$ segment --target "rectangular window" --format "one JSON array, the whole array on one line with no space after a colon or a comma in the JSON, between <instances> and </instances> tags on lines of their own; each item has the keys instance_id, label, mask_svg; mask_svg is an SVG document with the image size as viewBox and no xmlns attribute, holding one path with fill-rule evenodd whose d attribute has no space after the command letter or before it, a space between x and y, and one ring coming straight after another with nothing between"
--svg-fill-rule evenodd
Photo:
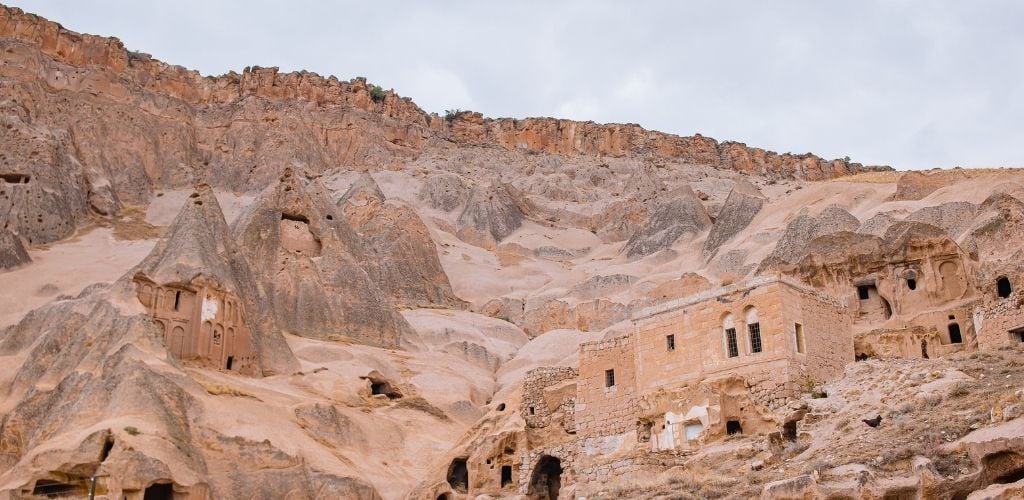
<instances>
[{"instance_id":1,"label":"rectangular window","mask_svg":"<svg viewBox=\"0 0 1024 500\"><path fill-rule=\"evenodd\" d=\"M675 339L674 335L667 335L666 338L666 349L669 351L674 351L675 349Z\"/></svg>"},{"instance_id":2,"label":"rectangular window","mask_svg":"<svg viewBox=\"0 0 1024 500\"><path fill-rule=\"evenodd\" d=\"M749 333L751 350L752 353L758 353L762 352L762 341L760 332L759 323L753 323L748 325L748 329Z\"/></svg>"},{"instance_id":3,"label":"rectangular window","mask_svg":"<svg viewBox=\"0 0 1024 500\"><path fill-rule=\"evenodd\" d=\"M613 369L609 369L605 371L605 381L606 387L613 387L615 384L615 375Z\"/></svg>"},{"instance_id":4,"label":"rectangular window","mask_svg":"<svg viewBox=\"0 0 1024 500\"><path fill-rule=\"evenodd\" d=\"M725 330L726 336L728 353L728 357L737 357L739 354L737 338L736 330L733 328L729 328Z\"/></svg>"},{"instance_id":5,"label":"rectangular window","mask_svg":"<svg viewBox=\"0 0 1024 500\"><path fill-rule=\"evenodd\" d=\"M865 300L869 299L870 295L870 286L866 285L858 286L858 296L860 300Z\"/></svg>"},{"instance_id":6,"label":"rectangular window","mask_svg":"<svg viewBox=\"0 0 1024 500\"><path fill-rule=\"evenodd\" d=\"M805 342L803 329L802 324L796 322L795 327L796 347L797 353L805 353Z\"/></svg>"}]
</instances>

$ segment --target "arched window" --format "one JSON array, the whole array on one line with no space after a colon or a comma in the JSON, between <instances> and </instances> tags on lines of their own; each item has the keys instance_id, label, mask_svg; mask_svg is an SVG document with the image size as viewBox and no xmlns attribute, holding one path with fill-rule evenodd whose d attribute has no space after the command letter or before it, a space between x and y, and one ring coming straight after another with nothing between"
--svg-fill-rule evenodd
<instances>
[{"instance_id":1,"label":"arched window","mask_svg":"<svg viewBox=\"0 0 1024 500\"><path fill-rule=\"evenodd\" d=\"M1012 286L1008 278L1004 276L997 278L997 293L999 298L1008 298L1012 293Z\"/></svg>"},{"instance_id":2,"label":"arched window","mask_svg":"<svg viewBox=\"0 0 1024 500\"><path fill-rule=\"evenodd\" d=\"M735 327L735 323L731 314L726 314L723 318L723 329L725 337L726 349L727 357L731 358L739 355L737 336Z\"/></svg>"},{"instance_id":3,"label":"arched window","mask_svg":"<svg viewBox=\"0 0 1024 500\"><path fill-rule=\"evenodd\" d=\"M745 310L745 318L749 336L750 353L762 353L763 347L757 311L755 307L751 306Z\"/></svg>"}]
</instances>

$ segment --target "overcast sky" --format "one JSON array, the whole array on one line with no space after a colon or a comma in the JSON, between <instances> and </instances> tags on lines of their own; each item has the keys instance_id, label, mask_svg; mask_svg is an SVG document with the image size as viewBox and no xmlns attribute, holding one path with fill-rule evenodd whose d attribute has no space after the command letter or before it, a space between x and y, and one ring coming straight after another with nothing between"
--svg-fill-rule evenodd
<instances>
[{"instance_id":1,"label":"overcast sky","mask_svg":"<svg viewBox=\"0 0 1024 500\"><path fill-rule=\"evenodd\" d=\"M869 164L888 164L901 169L961 166L1024 166L1024 1L717 1L407 1L270 1L5 0L77 31L119 37L128 48L211 75L242 70L246 65L278 66L285 71L304 69L346 80L359 75L411 98L425 110L470 109L492 117L550 116L602 122L637 123L647 128L687 135L696 133L782 152L813 152L827 158L844 157Z\"/></svg>"}]
</instances>

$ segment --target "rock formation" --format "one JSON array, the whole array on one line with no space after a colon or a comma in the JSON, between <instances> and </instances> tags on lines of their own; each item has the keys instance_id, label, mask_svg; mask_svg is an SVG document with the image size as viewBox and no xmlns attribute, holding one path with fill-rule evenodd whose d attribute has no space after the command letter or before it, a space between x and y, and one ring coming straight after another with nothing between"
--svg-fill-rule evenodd
<instances>
[{"instance_id":1,"label":"rock formation","mask_svg":"<svg viewBox=\"0 0 1024 500\"><path fill-rule=\"evenodd\" d=\"M654 199L648 220L630 237L623 249L625 255L632 258L646 256L669 248L686 233L694 237L711 226L711 220L698 197L689 186L685 186Z\"/></svg>"},{"instance_id":2,"label":"rock formation","mask_svg":"<svg viewBox=\"0 0 1024 500\"><path fill-rule=\"evenodd\" d=\"M757 188L748 182L739 180L730 192L724 204L718 213L713 226L704 244L702 254L706 260L711 259L722 245L749 225L753 219L760 211L766 198Z\"/></svg>"},{"instance_id":3,"label":"rock formation","mask_svg":"<svg viewBox=\"0 0 1024 500\"><path fill-rule=\"evenodd\" d=\"M31 259L26 250L19 237L4 228L0 233L0 270L11 269L31 262Z\"/></svg>"},{"instance_id":4,"label":"rock formation","mask_svg":"<svg viewBox=\"0 0 1024 500\"><path fill-rule=\"evenodd\" d=\"M370 278L397 305L405 307L463 307L464 303L453 294L447 275L442 267L429 231L415 212L405 205L386 201L383 193L369 174L362 174L338 202L348 223L358 235L366 251L362 263Z\"/></svg>"},{"instance_id":5,"label":"rock formation","mask_svg":"<svg viewBox=\"0 0 1024 500\"><path fill-rule=\"evenodd\" d=\"M482 246L492 248L521 226L524 218L523 212L508 185L493 185L484 186L476 186L470 192L469 197L463 210L458 219L457 227L459 237L465 241Z\"/></svg>"},{"instance_id":6,"label":"rock formation","mask_svg":"<svg viewBox=\"0 0 1024 500\"><path fill-rule=\"evenodd\" d=\"M270 302L260 295L260 288L243 253L235 244L218 202L209 186L201 185L187 198L183 208L168 230L165 238L158 243L149 256L130 272L138 299L158 318L157 322L165 331L168 347L179 357L184 356L218 368L228 367L249 374L271 375L292 372L298 368L298 364L280 333L272 315L268 314Z\"/></svg>"},{"instance_id":7,"label":"rock formation","mask_svg":"<svg viewBox=\"0 0 1024 500\"><path fill-rule=\"evenodd\" d=\"M369 82L257 67L210 78L127 49L116 39L78 34L15 8L0 9L0 388L0 497L87 497L94 483L97 498L317 498L463 500L470 498L690 498L1015 498L1024 476L1020 355L1024 339L1024 176L1015 169L891 172L807 154L776 154L738 143L664 134L629 124L600 124L550 118L492 119L468 111L441 117Z\"/></svg>"},{"instance_id":8,"label":"rock formation","mask_svg":"<svg viewBox=\"0 0 1024 500\"><path fill-rule=\"evenodd\" d=\"M394 304L360 264L365 250L327 194L326 189L317 180L304 180L287 169L279 180L261 193L259 197L235 222L232 229L235 239L251 264L280 328L292 334L313 338L350 337L372 345L398 347L403 335L411 329L396 311Z\"/></svg>"}]
</instances>

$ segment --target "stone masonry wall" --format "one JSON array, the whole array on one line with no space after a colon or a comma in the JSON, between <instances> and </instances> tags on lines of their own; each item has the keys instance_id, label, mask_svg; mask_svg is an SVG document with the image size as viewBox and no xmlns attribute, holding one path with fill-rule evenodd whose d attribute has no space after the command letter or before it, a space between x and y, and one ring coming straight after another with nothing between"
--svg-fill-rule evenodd
<instances>
[{"instance_id":1,"label":"stone masonry wall","mask_svg":"<svg viewBox=\"0 0 1024 500\"><path fill-rule=\"evenodd\" d=\"M635 418L638 409L636 399L636 385L633 343L631 337L624 336L601 341L585 343L580 346L578 397L576 409L577 430L582 438L616 435L635 429ZM614 370L615 384L610 387L606 387L606 370Z\"/></svg>"},{"instance_id":2,"label":"stone masonry wall","mask_svg":"<svg viewBox=\"0 0 1024 500\"><path fill-rule=\"evenodd\" d=\"M551 416L560 412L564 420L560 422L568 431L574 428L573 416L576 402L575 391L563 398L559 398L556 407L550 407L548 400L545 396L545 389L567 380L575 379L578 375L578 371L570 367L541 367L529 371L525 377L523 395L520 410L521 415L529 427L538 428L546 427L551 424Z\"/></svg>"},{"instance_id":3,"label":"stone masonry wall","mask_svg":"<svg viewBox=\"0 0 1024 500\"><path fill-rule=\"evenodd\" d=\"M974 324L978 331L977 333L979 349L988 350L1014 345L1022 345L1022 338L1020 333L1011 333L1011 331L1024 328L1024 290L1018 290L1005 299L994 300L975 310L974 317Z\"/></svg>"}]
</instances>

